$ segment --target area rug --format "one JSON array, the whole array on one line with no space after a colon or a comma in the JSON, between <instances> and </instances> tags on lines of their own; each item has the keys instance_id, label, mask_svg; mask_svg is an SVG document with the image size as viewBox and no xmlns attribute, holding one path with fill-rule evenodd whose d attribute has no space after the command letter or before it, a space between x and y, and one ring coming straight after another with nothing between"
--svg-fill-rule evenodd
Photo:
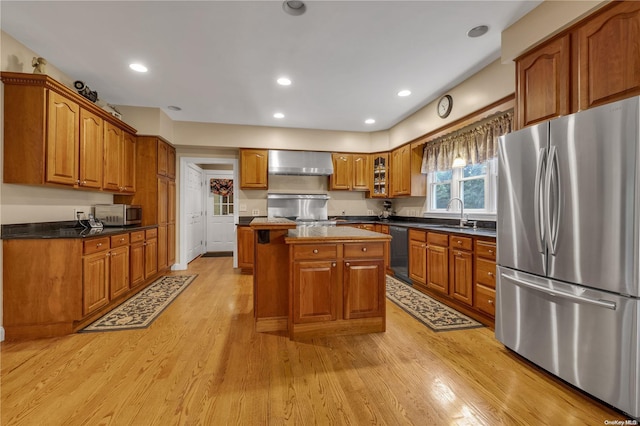
<instances>
[{"instance_id":1,"label":"area rug","mask_svg":"<svg viewBox=\"0 0 640 426\"><path fill-rule=\"evenodd\" d=\"M175 275L161 277L140 292L80 331L81 332L111 331L146 328L158 317L198 275Z\"/></svg>"},{"instance_id":2,"label":"area rug","mask_svg":"<svg viewBox=\"0 0 640 426\"><path fill-rule=\"evenodd\" d=\"M465 329L483 327L480 323L457 311L437 301L406 284L392 277L386 276L386 297L412 316L435 331L444 331Z\"/></svg>"}]
</instances>

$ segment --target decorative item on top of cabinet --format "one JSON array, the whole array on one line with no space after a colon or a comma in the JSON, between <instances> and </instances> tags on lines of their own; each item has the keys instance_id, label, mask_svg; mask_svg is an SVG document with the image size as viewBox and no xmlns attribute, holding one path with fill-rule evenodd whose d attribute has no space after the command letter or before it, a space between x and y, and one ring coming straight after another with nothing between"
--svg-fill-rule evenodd
<instances>
[{"instance_id":1,"label":"decorative item on top of cabinet","mask_svg":"<svg viewBox=\"0 0 640 426\"><path fill-rule=\"evenodd\" d=\"M369 191L371 187L371 177L370 154L340 153L332 153L332 159L334 171L329 180L331 190L360 190Z\"/></svg>"},{"instance_id":2,"label":"decorative item on top of cabinet","mask_svg":"<svg viewBox=\"0 0 640 426\"><path fill-rule=\"evenodd\" d=\"M268 150L252 149L240 149L240 189L268 189Z\"/></svg>"},{"instance_id":3,"label":"decorative item on top of cabinet","mask_svg":"<svg viewBox=\"0 0 640 426\"><path fill-rule=\"evenodd\" d=\"M95 184L98 172L95 167L98 160L103 161L103 151L97 150L104 142L93 138L104 138L103 134L98 133L101 119L104 127L107 123L125 132L136 134L134 129L47 75L2 72L1 77L4 84L4 183L44 185L61 185L69 187L100 190L102 186L103 176L99 176L100 185ZM87 128L91 115L96 117L93 128Z\"/></svg>"},{"instance_id":4,"label":"decorative item on top of cabinet","mask_svg":"<svg viewBox=\"0 0 640 426\"><path fill-rule=\"evenodd\" d=\"M534 51L516 60L517 88L517 96L518 100L516 111L518 129L555 117L568 114L571 107L570 91L571 77L570 60L571 56L570 45L570 34L553 39L538 48Z\"/></svg>"},{"instance_id":5,"label":"decorative item on top of cabinet","mask_svg":"<svg viewBox=\"0 0 640 426\"><path fill-rule=\"evenodd\" d=\"M388 169L388 163L389 153L377 153L372 155L373 161L372 160L373 165L372 169L373 177L372 190L370 196L372 197L389 198L388 179L389 174Z\"/></svg>"}]
</instances>

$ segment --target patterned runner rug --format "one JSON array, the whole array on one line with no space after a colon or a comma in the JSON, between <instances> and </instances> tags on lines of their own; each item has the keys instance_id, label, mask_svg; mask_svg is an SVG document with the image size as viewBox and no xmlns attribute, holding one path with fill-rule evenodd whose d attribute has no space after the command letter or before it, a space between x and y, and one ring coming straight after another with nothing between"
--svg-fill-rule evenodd
<instances>
[{"instance_id":1,"label":"patterned runner rug","mask_svg":"<svg viewBox=\"0 0 640 426\"><path fill-rule=\"evenodd\" d=\"M465 329L483 327L482 324L455 310L437 301L406 284L392 277L386 276L386 288L387 298L418 320L430 328L435 331L444 331Z\"/></svg>"},{"instance_id":2,"label":"patterned runner rug","mask_svg":"<svg viewBox=\"0 0 640 426\"><path fill-rule=\"evenodd\" d=\"M158 279L143 290L78 332L112 331L144 328L148 327L181 292L195 279L198 275L177 275L173 276L165 276Z\"/></svg>"}]
</instances>

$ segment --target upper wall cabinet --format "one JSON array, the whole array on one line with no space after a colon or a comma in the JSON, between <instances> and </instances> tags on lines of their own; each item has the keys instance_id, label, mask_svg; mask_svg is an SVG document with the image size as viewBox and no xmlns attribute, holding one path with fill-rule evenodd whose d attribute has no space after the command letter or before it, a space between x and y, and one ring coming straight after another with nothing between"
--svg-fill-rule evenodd
<instances>
[{"instance_id":1,"label":"upper wall cabinet","mask_svg":"<svg viewBox=\"0 0 640 426\"><path fill-rule=\"evenodd\" d=\"M240 149L240 189L268 189L268 150L252 149Z\"/></svg>"},{"instance_id":2,"label":"upper wall cabinet","mask_svg":"<svg viewBox=\"0 0 640 426\"><path fill-rule=\"evenodd\" d=\"M371 158L370 154L334 153L332 153L332 159L334 171L330 178L330 190L352 190L369 191L371 187Z\"/></svg>"},{"instance_id":3,"label":"upper wall cabinet","mask_svg":"<svg viewBox=\"0 0 640 426\"><path fill-rule=\"evenodd\" d=\"M124 192L120 188L125 186L120 182L113 188L103 186L104 182L113 180L116 175L122 180L124 164L133 164L133 158L124 158L124 155L135 155L135 148L130 145L126 149L119 143L117 161L105 157L105 152L112 148L106 146L107 129L112 128L123 138L128 134L129 142L135 144L134 129L58 82L45 75L2 72L1 77L4 84L4 182L8 183L63 186L76 188ZM125 192L134 190L132 184Z\"/></svg>"},{"instance_id":4,"label":"upper wall cabinet","mask_svg":"<svg viewBox=\"0 0 640 426\"><path fill-rule=\"evenodd\" d=\"M372 155L372 175L373 181L372 186L371 197L389 198L389 194L387 182L388 174L388 161L389 153L377 153Z\"/></svg>"},{"instance_id":5,"label":"upper wall cabinet","mask_svg":"<svg viewBox=\"0 0 640 426\"><path fill-rule=\"evenodd\" d=\"M569 95L571 82L570 63L570 34L559 38L555 39L538 48L533 52L518 60L516 66L517 77L518 113L517 119L519 128L525 127L548 119L569 113L571 104Z\"/></svg>"},{"instance_id":6,"label":"upper wall cabinet","mask_svg":"<svg viewBox=\"0 0 640 426\"><path fill-rule=\"evenodd\" d=\"M552 118L640 94L640 1L614 1L547 42L531 50L516 60L517 99L516 104L517 128L521 128Z\"/></svg>"},{"instance_id":7,"label":"upper wall cabinet","mask_svg":"<svg viewBox=\"0 0 640 426\"><path fill-rule=\"evenodd\" d=\"M392 151L390 157L391 197L411 195L411 153L409 145L405 145Z\"/></svg>"},{"instance_id":8,"label":"upper wall cabinet","mask_svg":"<svg viewBox=\"0 0 640 426\"><path fill-rule=\"evenodd\" d=\"M578 27L576 33L579 60L578 69L579 109L582 110L620 99L640 94L640 2L634 1L614 2L614 6L589 19Z\"/></svg>"}]
</instances>

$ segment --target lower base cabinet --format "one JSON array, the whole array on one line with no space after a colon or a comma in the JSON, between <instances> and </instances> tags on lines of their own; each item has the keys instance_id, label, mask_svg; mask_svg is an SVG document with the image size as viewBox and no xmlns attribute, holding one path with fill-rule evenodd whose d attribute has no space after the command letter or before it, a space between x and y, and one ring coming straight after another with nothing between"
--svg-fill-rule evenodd
<instances>
[{"instance_id":1,"label":"lower base cabinet","mask_svg":"<svg viewBox=\"0 0 640 426\"><path fill-rule=\"evenodd\" d=\"M111 250L109 258L110 267L109 280L109 295L111 301L128 292L130 288L130 259L129 246L123 246Z\"/></svg>"},{"instance_id":2,"label":"lower base cabinet","mask_svg":"<svg viewBox=\"0 0 640 426\"><path fill-rule=\"evenodd\" d=\"M298 324L315 322L330 321L337 319L337 305L338 281L337 262L333 260L319 260L317 261L299 261L294 264L293 273L293 322Z\"/></svg>"},{"instance_id":3,"label":"lower base cabinet","mask_svg":"<svg viewBox=\"0 0 640 426\"><path fill-rule=\"evenodd\" d=\"M374 317L381 317L384 313L384 306L386 294L382 290L386 288L385 279L385 268L383 260L351 260L345 262L343 271L344 299L344 319L350 319Z\"/></svg>"},{"instance_id":4,"label":"lower base cabinet","mask_svg":"<svg viewBox=\"0 0 640 426\"><path fill-rule=\"evenodd\" d=\"M86 256L83 259L83 315L88 315L109 303L109 274L110 270L109 266L108 247L106 251Z\"/></svg>"}]
</instances>

